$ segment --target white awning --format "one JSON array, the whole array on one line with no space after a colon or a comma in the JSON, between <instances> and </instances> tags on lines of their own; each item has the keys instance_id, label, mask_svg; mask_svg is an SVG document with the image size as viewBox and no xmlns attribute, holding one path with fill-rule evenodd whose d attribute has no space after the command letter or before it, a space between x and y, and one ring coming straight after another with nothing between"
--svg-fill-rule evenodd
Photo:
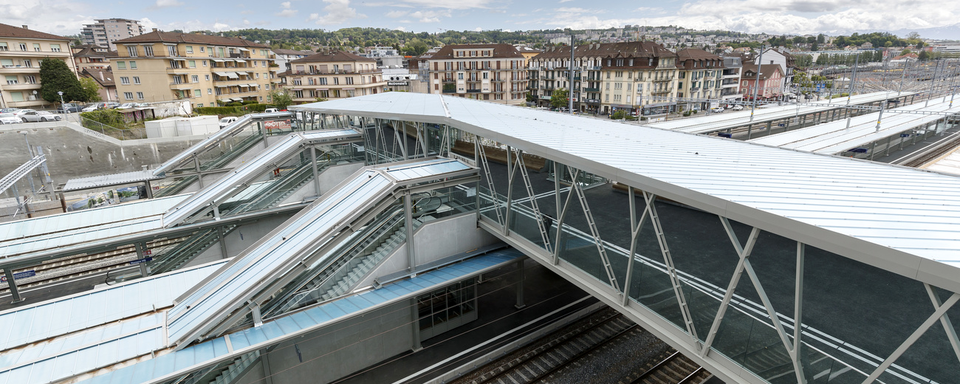
<instances>
[{"instance_id":1,"label":"white awning","mask_svg":"<svg viewBox=\"0 0 960 384\"><path fill-rule=\"evenodd\" d=\"M253 83L249 84L248 85L248 86L253 87L254 87L254 88L258 86L257 84Z\"/></svg>"},{"instance_id":2,"label":"white awning","mask_svg":"<svg viewBox=\"0 0 960 384\"><path fill-rule=\"evenodd\" d=\"M221 63L225 61L222 59L212 59L212 61L217 62L221 62Z\"/></svg>"},{"instance_id":3,"label":"white awning","mask_svg":"<svg viewBox=\"0 0 960 384\"><path fill-rule=\"evenodd\" d=\"M230 86L226 85L214 85L214 87L219 88L227 88Z\"/></svg>"},{"instance_id":4,"label":"white awning","mask_svg":"<svg viewBox=\"0 0 960 384\"><path fill-rule=\"evenodd\" d=\"M241 51L249 52L249 50L245 48L237 48Z\"/></svg>"},{"instance_id":5,"label":"white awning","mask_svg":"<svg viewBox=\"0 0 960 384\"><path fill-rule=\"evenodd\" d=\"M246 63L246 60L239 59L235 59L236 62L241 63Z\"/></svg>"},{"instance_id":6,"label":"white awning","mask_svg":"<svg viewBox=\"0 0 960 384\"><path fill-rule=\"evenodd\" d=\"M223 77L228 77L227 72L213 72L217 75Z\"/></svg>"},{"instance_id":7,"label":"white awning","mask_svg":"<svg viewBox=\"0 0 960 384\"><path fill-rule=\"evenodd\" d=\"M239 75L237 73L233 72L226 72L226 76L232 79L238 79L239 77Z\"/></svg>"}]
</instances>

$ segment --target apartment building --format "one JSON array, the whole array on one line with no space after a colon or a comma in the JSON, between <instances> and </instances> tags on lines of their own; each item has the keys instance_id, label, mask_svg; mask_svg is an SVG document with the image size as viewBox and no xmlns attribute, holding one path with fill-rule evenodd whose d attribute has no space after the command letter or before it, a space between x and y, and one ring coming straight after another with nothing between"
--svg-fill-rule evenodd
<instances>
[{"instance_id":1,"label":"apartment building","mask_svg":"<svg viewBox=\"0 0 960 384\"><path fill-rule=\"evenodd\" d=\"M144 29L137 20L124 19L118 18L112 18L110 19L101 19L95 20L95 23L85 25L81 31L81 40L86 45L94 45L106 48L111 51L115 51L117 49L114 43L119 40L140 35L144 33Z\"/></svg>"},{"instance_id":2,"label":"apartment building","mask_svg":"<svg viewBox=\"0 0 960 384\"><path fill-rule=\"evenodd\" d=\"M276 49L272 51L276 54L276 59L275 63L280 67L281 72L291 70L290 63L291 61L303 58L316 53L312 51L305 51L286 49Z\"/></svg>"},{"instance_id":3,"label":"apartment building","mask_svg":"<svg viewBox=\"0 0 960 384\"><path fill-rule=\"evenodd\" d=\"M103 101L115 101L119 100L117 92L116 84L114 80L112 71L109 67L103 68L88 68L80 69L80 76L90 78L97 82L100 87L99 92L100 99Z\"/></svg>"},{"instance_id":4,"label":"apartment building","mask_svg":"<svg viewBox=\"0 0 960 384\"><path fill-rule=\"evenodd\" d=\"M470 44L468 45L447 45L434 52L430 52L412 60L417 62L410 64L411 70L417 69L421 81L427 82L427 93L451 95L512 105L521 105L525 103L527 88L527 78L526 61L521 53L510 44Z\"/></svg>"},{"instance_id":5,"label":"apartment building","mask_svg":"<svg viewBox=\"0 0 960 384\"><path fill-rule=\"evenodd\" d=\"M313 102L319 99L338 99L372 94L383 93L386 83L383 79L381 70L376 66L376 60L341 51L317 53L291 62L292 71L281 73L282 80L288 91L292 92L292 98L295 103L304 103Z\"/></svg>"},{"instance_id":6,"label":"apartment building","mask_svg":"<svg viewBox=\"0 0 960 384\"><path fill-rule=\"evenodd\" d=\"M780 66L767 64L760 66L748 63L743 65L741 80L741 88L745 100L752 100L756 92L757 99L770 99L781 95L784 77Z\"/></svg>"},{"instance_id":7,"label":"apartment building","mask_svg":"<svg viewBox=\"0 0 960 384\"><path fill-rule=\"evenodd\" d=\"M82 73L84 69L104 70L110 67L110 60L118 57L117 52L95 45L82 45L70 47L73 53L74 63L78 74Z\"/></svg>"},{"instance_id":8,"label":"apartment building","mask_svg":"<svg viewBox=\"0 0 960 384\"><path fill-rule=\"evenodd\" d=\"M743 99L740 89L740 81L743 64L743 60L741 56L733 55L725 55L723 58L723 71L721 85L721 99L725 101L735 101Z\"/></svg>"},{"instance_id":9,"label":"apartment building","mask_svg":"<svg viewBox=\"0 0 960 384\"><path fill-rule=\"evenodd\" d=\"M26 26L18 27L0 23L0 73L5 81L0 82L0 105L4 108L12 107L23 108L46 106L48 103L38 97L41 86L39 73L41 60L62 59L72 71L76 72L74 62L69 44L69 38L32 30Z\"/></svg>"},{"instance_id":10,"label":"apartment building","mask_svg":"<svg viewBox=\"0 0 960 384\"><path fill-rule=\"evenodd\" d=\"M677 54L654 42L641 41L639 42L617 43L610 44L607 55L601 61L601 89L602 99L600 105L600 113L613 113L618 110L624 110L634 114L642 114L646 116L660 115L676 111L677 105L676 97L679 68L677 61Z\"/></svg>"},{"instance_id":11,"label":"apartment building","mask_svg":"<svg viewBox=\"0 0 960 384\"><path fill-rule=\"evenodd\" d=\"M686 110L694 109L701 110L718 106L718 101L721 97L721 89L723 78L723 58L700 49L691 48L677 51L679 69L677 87L677 97Z\"/></svg>"},{"instance_id":12,"label":"apartment building","mask_svg":"<svg viewBox=\"0 0 960 384\"><path fill-rule=\"evenodd\" d=\"M616 52L613 44L587 44L574 47L574 80L573 89L570 95L574 102L575 110L592 113L599 111L601 100L601 65L604 58ZM553 91L559 89L570 90L569 78L570 60L571 56L569 45L568 46L551 47L530 59L528 64L529 90L539 106L549 106Z\"/></svg>"},{"instance_id":13,"label":"apartment building","mask_svg":"<svg viewBox=\"0 0 960 384\"><path fill-rule=\"evenodd\" d=\"M761 65L761 58L763 67L770 65L776 65L780 68L780 72L784 78L783 85L787 85L792 84L794 75L795 61L795 57L783 48L777 47L779 48L769 48L765 50L759 55L755 56L754 64ZM858 52L854 50L853 54L857 54Z\"/></svg>"},{"instance_id":14,"label":"apartment building","mask_svg":"<svg viewBox=\"0 0 960 384\"><path fill-rule=\"evenodd\" d=\"M189 99L195 107L216 106L231 102L270 102L269 92L279 86L278 68L274 62L275 56L269 46L238 38L155 31L117 41L118 55L112 68L121 102L148 102Z\"/></svg>"}]
</instances>

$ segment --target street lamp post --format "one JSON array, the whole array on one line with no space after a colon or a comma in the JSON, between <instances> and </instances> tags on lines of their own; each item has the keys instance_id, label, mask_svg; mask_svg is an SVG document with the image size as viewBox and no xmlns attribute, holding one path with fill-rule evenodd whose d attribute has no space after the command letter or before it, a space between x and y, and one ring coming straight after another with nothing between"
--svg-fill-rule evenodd
<instances>
[{"instance_id":1,"label":"street lamp post","mask_svg":"<svg viewBox=\"0 0 960 384\"><path fill-rule=\"evenodd\" d=\"M61 100L61 108L60 108L63 114L66 115L67 111L65 110L63 97L63 93L62 91L58 91L57 93L59 96Z\"/></svg>"}]
</instances>

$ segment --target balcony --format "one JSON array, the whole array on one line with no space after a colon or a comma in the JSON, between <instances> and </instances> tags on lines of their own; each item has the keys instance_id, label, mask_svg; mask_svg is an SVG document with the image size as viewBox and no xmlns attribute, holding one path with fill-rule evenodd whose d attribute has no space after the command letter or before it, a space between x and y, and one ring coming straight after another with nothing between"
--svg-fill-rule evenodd
<instances>
[{"instance_id":1,"label":"balcony","mask_svg":"<svg viewBox=\"0 0 960 384\"><path fill-rule=\"evenodd\" d=\"M199 83L181 83L171 82L169 86L173 89L182 90L187 90L192 89L196 87L199 87Z\"/></svg>"},{"instance_id":2,"label":"balcony","mask_svg":"<svg viewBox=\"0 0 960 384\"><path fill-rule=\"evenodd\" d=\"M586 87L582 89L586 92L600 92L600 88L590 87Z\"/></svg>"},{"instance_id":3,"label":"balcony","mask_svg":"<svg viewBox=\"0 0 960 384\"><path fill-rule=\"evenodd\" d=\"M669 82L674 80L674 77L672 76L665 78L660 78L652 80L652 81L656 83Z\"/></svg>"},{"instance_id":4,"label":"balcony","mask_svg":"<svg viewBox=\"0 0 960 384\"><path fill-rule=\"evenodd\" d=\"M304 71L292 71L292 75L332 75L355 74L369 74L382 73L382 71L378 69L372 70L356 70L346 71L342 69L332 71L312 71L308 70Z\"/></svg>"},{"instance_id":5,"label":"balcony","mask_svg":"<svg viewBox=\"0 0 960 384\"><path fill-rule=\"evenodd\" d=\"M8 82L7 84L3 85L3 89L8 91L21 90L25 90L40 89L40 83L17 83L11 84Z\"/></svg>"},{"instance_id":6,"label":"balcony","mask_svg":"<svg viewBox=\"0 0 960 384\"><path fill-rule=\"evenodd\" d=\"M167 74L176 75L190 74L191 68L167 68L166 71Z\"/></svg>"},{"instance_id":7,"label":"balcony","mask_svg":"<svg viewBox=\"0 0 960 384\"><path fill-rule=\"evenodd\" d=\"M0 73L39 73L39 66L35 67L30 67L19 65L5 65L0 68Z\"/></svg>"}]
</instances>

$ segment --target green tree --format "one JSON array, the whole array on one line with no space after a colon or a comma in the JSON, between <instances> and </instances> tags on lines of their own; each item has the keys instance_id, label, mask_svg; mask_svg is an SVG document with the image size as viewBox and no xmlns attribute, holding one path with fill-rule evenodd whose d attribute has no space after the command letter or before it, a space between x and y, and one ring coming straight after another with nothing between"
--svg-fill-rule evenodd
<instances>
[{"instance_id":1,"label":"green tree","mask_svg":"<svg viewBox=\"0 0 960 384\"><path fill-rule=\"evenodd\" d=\"M560 108L568 106L568 90L560 88L553 91L550 100L550 104L552 108Z\"/></svg>"},{"instance_id":2,"label":"green tree","mask_svg":"<svg viewBox=\"0 0 960 384\"><path fill-rule=\"evenodd\" d=\"M58 59L47 58L41 62L40 69L41 90L40 97L47 102L59 102L61 99L57 92L63 92L63 100L67 101L82 100L83 96L83 90L77 77L73 71L71 71L65 62Z\"/></svg>"},{"instance_id":3,"label":"green tree","mask_svg":"<svg viewBox=\"0 0 960 384\"><path fill-rule=\"evenodd\" d=\"M87 200L87 206L88 208L92 208L95 204L95 202L92 198Z\"/></svg>"},{"instance_id":4,"label":"green tree","mask_svg":"<svg viewBox=\"0 0 960 384\"><path fill-rule=\"evenodd\" d=\"M82 90L82 98L75 99L78 101L91 102L102 101L99 93L100 87L98 83L92 78L84 77L79 80Z\"/></svg>"},{"instance_id":5,"label":"green tree","mask_svg":"<svg viewBox=\"0 0 960 384\"><path fill-rule=\"evenodd\" d=\"M114 194L113 190L108 190L107 192L106 190L107 197L111 199L114 198Z\"/></svg>"},{"instance_id":6,"label":"green tree","mask_svg":"<svg viewBox=\"0 0 960 384\"><path fill-rule=\"evenodd\" d=\"M924 50L923 50L919 53L918 58L918 59L922 61L926 61L930 59L932 57L931 56L928 51Z\"/></svg>"},{"instance_id":7,"label":"green tree","mask_svg":"<svg viewBox=\"0 0 960 384\"><path fill-rule=\"evenodd\" d=\"M285 89L280 89L269 92L269 96L272 104L279 110L286 110L288 106L292 104L293 102L292 98L289 93Z\"/></svg>"}]
</instances>

